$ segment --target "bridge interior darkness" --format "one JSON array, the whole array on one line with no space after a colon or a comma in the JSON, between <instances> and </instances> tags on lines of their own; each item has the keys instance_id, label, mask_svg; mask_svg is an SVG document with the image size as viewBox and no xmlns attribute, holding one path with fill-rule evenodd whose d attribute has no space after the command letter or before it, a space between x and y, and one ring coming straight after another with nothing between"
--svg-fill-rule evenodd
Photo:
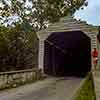
<instances>
[{"instance_id":1,"label":"bridge interior darkness","mask_svg":"<svg viewBox=\"0 0 100 100\"><path fill-rule=\"evenodd\" d=\"M67 32L55 32L50 35L44 42L45 46L44 49L45 47L44 56L44 72L49 75L54 76L71 76L84 77L87 73L88 72L91 70L91 42L90 38L81 31L69 31Z\"/></svg>"}]
</instances>

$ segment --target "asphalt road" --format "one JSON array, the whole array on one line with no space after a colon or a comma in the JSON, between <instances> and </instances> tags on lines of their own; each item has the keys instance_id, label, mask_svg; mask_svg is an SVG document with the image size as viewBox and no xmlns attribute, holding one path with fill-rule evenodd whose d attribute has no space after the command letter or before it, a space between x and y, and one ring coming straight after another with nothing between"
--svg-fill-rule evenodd
<instances>
[{"instance_id":1,"label":"asphalt road","mask_svg":"<svg viewBox=\"0 0 100 100\"><path fill-rule=\"evenodd\" d=\"M44 79L46 80L36 82L32 84L25 85L18 88L14 88L9 90L1 91L0 94L0 100L70 100L71 97L79 86L80 83L82 79L76 78L59 78L61 79L57 78L50 78L48 79Z\"/></svg>"}]
</instances>

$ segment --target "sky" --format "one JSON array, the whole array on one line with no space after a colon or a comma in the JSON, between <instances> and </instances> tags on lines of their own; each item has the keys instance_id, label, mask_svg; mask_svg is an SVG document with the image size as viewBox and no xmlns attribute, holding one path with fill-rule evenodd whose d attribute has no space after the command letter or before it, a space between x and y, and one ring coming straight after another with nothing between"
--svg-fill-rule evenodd
<instances>
[{"instance_id":1,"label":"sky","mask_svg":"<svg viewBox=\"0 0 100 100\"><path fill-rule=\"evenodd\" d=\"M85 21L89 24L95 25L96 26L100 26L100 0L86 0L88 1L88 5L86 8L85 6L83 10L81 9L77 11L76 12L74 15L75 18L78 19L82 19L80 20Z\"/></svg>"},{"instance_id":2,"label":"sky","mask_svg":"<svg viewBox=\"0 0 100 100\"><path fill-rule=\"evenodd\" d=\"M85 21L89 24L95 25L96 26L100 26L100 0L87 0L88 2L88 6L86 7L83 8L85 9L81 9L77 10L75 14L74 13L74 18L78 19L82 19L80 20ZM26 6L30 6L31 8L32 4L27 1L29 0L25 0L28 2L26 2ZM10 6L10 1L9 3L10 0L4 0L7 1L7 2ZM15 22L16 18L16 15L14 18L13 16ZM22 0L18 0L20 1ZM11 19L12 21L12 17Z\"/></svg>"}]
</instances>

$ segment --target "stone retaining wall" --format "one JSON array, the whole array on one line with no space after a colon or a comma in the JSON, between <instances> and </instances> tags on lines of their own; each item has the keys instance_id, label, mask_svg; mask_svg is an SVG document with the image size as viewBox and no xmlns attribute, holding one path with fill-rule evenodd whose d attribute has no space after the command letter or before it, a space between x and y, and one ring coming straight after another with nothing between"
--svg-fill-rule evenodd
<instances>
[{"instance_id":1,"label":"stone retaining wall","mask_svg":"<svg viewBox=\"0 0 100 100\"><path fill-rule=\"evenodd\" d=\"M29 69L27 70L14 71L6 72L1 72L0 75L0 90L7 88L17 87L17 86L32 82L37 81L35 80L39 80L43 78L42 75L41 70L35 69Z\"/></svg>"}]
</instances>

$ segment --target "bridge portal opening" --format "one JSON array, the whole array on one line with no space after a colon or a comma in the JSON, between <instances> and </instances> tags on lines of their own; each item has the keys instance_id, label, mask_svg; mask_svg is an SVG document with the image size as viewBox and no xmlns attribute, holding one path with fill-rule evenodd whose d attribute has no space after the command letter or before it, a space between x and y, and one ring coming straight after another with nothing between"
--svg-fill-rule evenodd
<instances>
[{"instance_id":1,"label":"bridge portal opening","mask_svg":"<svg viewBox=\"0 0 100 100\"><path fill-rule=\"evenodd\" d=\"M91 69L91 41L89 37L81 31L69 31L67 32L55 32L50 35L44 42L45 45L44 46L45 51L44 52L44 72L49 75L54 76L73 76L84 77Z\"/></svg>"}]
</instances>

